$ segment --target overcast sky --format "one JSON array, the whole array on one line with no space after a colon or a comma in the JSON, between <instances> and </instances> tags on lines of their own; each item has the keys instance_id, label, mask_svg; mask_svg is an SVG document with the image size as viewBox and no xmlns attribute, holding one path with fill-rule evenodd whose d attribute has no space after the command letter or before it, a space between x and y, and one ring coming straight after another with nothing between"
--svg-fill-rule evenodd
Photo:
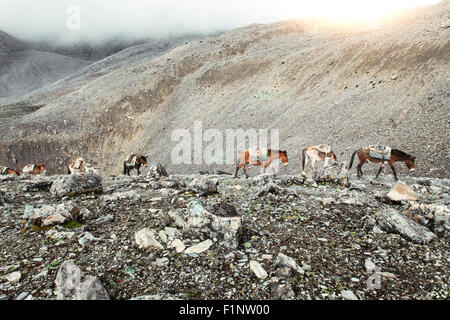
<instances>
[{"instance_id":1,"label":"overcast sky","mask_svg":"<svg viewBox=\"0 0 450 320\"><path fill-rule=\"evenodd\" d=\"M211 33L255 23L267 23L306 16L332 14L339 11L350 12L356 7L360 7L360 12L370 12L375 10L371 6L381 4L399 7L436 3L440 0L284 0L0 0L0 30L26 40L62 42L71 43L81 40L95 42L120 37L131 39L152 37L158 38L189 33Z\"/></svg>"}]
</instances>

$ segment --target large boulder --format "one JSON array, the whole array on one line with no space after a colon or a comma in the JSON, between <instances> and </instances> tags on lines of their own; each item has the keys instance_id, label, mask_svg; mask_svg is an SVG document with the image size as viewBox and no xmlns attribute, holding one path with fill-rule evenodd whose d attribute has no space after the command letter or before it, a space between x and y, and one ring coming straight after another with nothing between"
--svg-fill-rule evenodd
<instances>
[{"instance_id":1,"label":"large boulder","mask_svg":"<svg viewBox=\"0 0 450 320\"><path fill-rule=\"evenodd\" d=\"M91 276L83 277L81 270L72 260L67 260L59 268L55 281L56 287L56 296L58 300L109 300L110 298L107 292L101 283L101 281L96 277Z\"/></svg>"},{"instance_id":2,"label":"large boulder","mask_svg":"<svg viewBox=\"0 0 450 320\"><path fill-rule=\"evenodd\" d=\"M190 202L186 210L186 214L183 227L183 233L191 237L216 238L219 244L229 247L236 248L237 249L242 228L242 219L236 211L234 206L221 202L216 203L207 208L204 202L200 200L195 200Z\"/></svg>"},{"instance_id":3,"label":"large boulder","mask_svg":"<svg viewBox=\"0 0 450 320\"><path fill-rule=\"evenodd\" d=\"M414 221L405 215L400 213L396 209L390 208L386 210L380 211L375 215L375 220L378 228L386 232L390 233L394 233L398 234L407 239L416 243L423 244L427 243L433 240L437 239L436 235L427 228Z\"/></svg>"},{"instance_id":4,"label":"large boulder","mask_svg":"<svg viewBox=\"0 0 450 320\"><path fill-rule=\"evenodd\" d=\"M295 196L296 198L297 194L294 191L288 188L278 186L277 184L270 182L262 187L254 194L258 197L262 197L271 194L283 196Z\"/></svg>"},{"instance_id":5,"label":"large boulder","mask_svg":"<svg viewBox=\"0 0 450 320\"><path fill-rule=\"evenodd\" d=\"M102 180L101 176L91 173L76 173L70 175L62 176L55 181L53 183L50 189L50 192L55 195L60 197L65 196L70 196L82 194L94 193L99 194L103 193Z\"/></svg>"},{"instance_id":6,"label":"large boulder","mask_svg":"<svg viewBox=\"0 0 450 320\"><path fill-rule=\"evenodd\" d=\"M416 201L419 199L418 198L412 189L405 183L401 181L398 181L395 185L390 191L387 195L388 198L393 201Z\"/></svg>"},{"instance_id":7,"label":"large boulder","mask_svg":"<svg viewBox=\"0 0 450 320\"><path fill-rule=\"evenodd\" d=\"M188 185L187 190L192 191L200 196L204 196L216 193L218 192L218 188L219 182L217 179L212 179L205 177L200 177L195 179Z\"/></svg>"},{"instance_id":8,"label":"large boulder","mask_svg":"<svg viewBox=\"0 0 450 320\"><path fill-rule=\"evenodd\" d=\"M31 205L26 205L24 212L23 217L27 222L37 226L50 226L58 224L63 224L70 221L81 221L86 219L91 216L91 212L88 209L84 208L80 210L78 207L73 205L73 204L69 202L67 203L62 203L54 205L44 205L40 208L36 208Z\"/></svg>"},{"instance_id":9,"label":"large boulder","mask_svg":"<svg viewBox=\"0 0 450 320\"><path fill-rule=\"evenodd\" d=\"M294 259L279 252L275 264L276 269L274 275L271 279L270 284L271 295L273 299L295 299L295 294L292 287L292 283L291 278L296 274L304 274L304 270L299 266Z\"/></svg>"},{"instance_id":10,"label":"large boulder","mask_svg":"<svg viewBox=\"0 0 450 320\"><path fill-rule=\"evenodd\" d=\"M414 202L410 202L407 207L407 215L416 217L415 221L427 227L433 231L438 237L447 239L450 238L450 211L447 205L429 204L421 204Z\"/></svg>"},{"instance_id":11,"label":"large boulder","mask_svg":"<svg viewBox=\"0 0 450 320\"><path fill-rule=\"evenodd\" d=\"M347 187L349 186L348 173L346 162L336 162L326 166L318 169L314 172L313 176L313 180L318 183L324 182L331 183Z\"/></svg>"},{"instance_id":12,"label":"large boulder","mask_svg":"<svg viewBox=\"0 0 450 320\"><path fill-rule=\"evenodd\" d=\"M169 175L163 165L159 163L155 163L151 165L148 170L144 171L144 174L155 178L168 177Z\"/></svg>"}]
</instances>

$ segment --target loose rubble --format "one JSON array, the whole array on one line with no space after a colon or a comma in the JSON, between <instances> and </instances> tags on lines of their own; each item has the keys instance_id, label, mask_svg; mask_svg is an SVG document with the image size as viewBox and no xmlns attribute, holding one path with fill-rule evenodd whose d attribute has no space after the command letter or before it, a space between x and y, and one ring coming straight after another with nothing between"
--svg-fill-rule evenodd
<instances>
[{"instance_id":1,"label":"loose rubble","mask_svg":"<svg viewBox=\"0 0 450 320\"><path fill-rule=\"evenodd\" d=\"M19 177L0 181L1 194L6 200L0 209L0 297L7 299L126 299L148 300L169 299L361 299L448 299L449 252L449 179L407 178L402 179L419 199L414 201L392 200L387 195L396 183L391 177L355 179L336 176L330 172L341 173L344 167L339 165L310 177L265 175L236 179L224 174L136 176L80 177L72 178L84 185L86 180L100 182L102 192L92 192L95 188L83 188L83 192L56 195L51 189L68 180L66 176L45 177L47 188L36 188L43 178Z\"/></svg>"}]
</instances>

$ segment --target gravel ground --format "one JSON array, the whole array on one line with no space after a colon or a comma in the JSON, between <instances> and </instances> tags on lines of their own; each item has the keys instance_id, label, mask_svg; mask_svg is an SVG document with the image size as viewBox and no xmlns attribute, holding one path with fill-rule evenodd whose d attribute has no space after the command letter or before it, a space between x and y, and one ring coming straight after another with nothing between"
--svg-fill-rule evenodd
<instances>
[{"instance_id":1,"label":"gravel ground","mask_svg":"<svg viewBox=\"0 0 450 320\"><path fill-rule=\"evenodd\" d=\"M448 236L422 244L414 243L400 234L369 230L366 221L378 212L392 208L401 211L409 205L405 202L393 203L386 200L385 195L395 183L390 176L374 181L369 178L357 180L352 177L350 189L331 184L306 181L294 176L282 176L271 178L230 179L226 176L201 175L202 178L219 180L217 192L200 198L186 186L199 175L175 175L159 180L148 177L103 177L103 194L56 198L41 183L55 181L58 176L31 178L21 177L0 179L0 189L5 195L8 202L0 208L0 298L5 299L55 299L55 277L63 261L73 260L85 274L98 277L111 299L129 299L149 295L156 299L284 299L304 300L341 299L349 290L360 299L449 299L449 247ZM242 220L242 228L238 241L238 247L224 246L215 241L209 250L198 254L177 253L174 249L138 249L134 234L145 227L159 232L166 227L179 228L168 213L172 211L184 214L189 203L199 198L208 205L219 200L235 207ZM60 203L70 204L89 210L90 216L86 221L42 228L27 226L23 217L26 205L40 206ZM450 201L448 180L401 177L415 190L421 204L443 205L447 210ZM277 275L277 257L281 253L294 259L303 272L295 272L286 280L293 294L277 296L273 289ZM381 287L369 290L367 282L371 275L367 263L377 265ZM269 275L264 279L258 278L248 264L256 260ZM83 246L80 240L88 232L99 240ZM182 241L188 247L207 239L182 237ZM20 271L20 279L15 283L8 280L7 275ZM62 231L60 238L53 239L49 237L48 229ZM113 215L113 221L97 222L109 215ZM270 185L276 185L272 191L265 192ZM65 238L68 232L73 232L71 239ZM35 189L39 184L44 190ZM326 202L333 197L334 203Z\"/></svg>"}]
</instances>

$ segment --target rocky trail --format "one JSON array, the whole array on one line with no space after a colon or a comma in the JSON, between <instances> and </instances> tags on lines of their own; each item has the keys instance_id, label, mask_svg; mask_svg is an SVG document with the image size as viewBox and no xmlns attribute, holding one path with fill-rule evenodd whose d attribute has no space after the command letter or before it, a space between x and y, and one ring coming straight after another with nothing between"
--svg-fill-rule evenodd
<instances>
[{"instance_id":1,"label":"rocky trail","mask_svg":"<svg viewBox=\"0 0 450 320\"><path fill-rule=\"evenodd\" d=\"M345 166L338 165L321 169L309 179L291 175L270 176L264 175L235 179L227 175L203 174L160 176L154 165L141 176L98 176L94 174L76 174L72 176L0 177L0 299L297 299L449 299L449 201L450 179L399 177L417 197L419 201L395 201L390 191L396 183L389 174L376 180L369 176L359 180L345 171Z\"/></svg>"}]
</instances>

